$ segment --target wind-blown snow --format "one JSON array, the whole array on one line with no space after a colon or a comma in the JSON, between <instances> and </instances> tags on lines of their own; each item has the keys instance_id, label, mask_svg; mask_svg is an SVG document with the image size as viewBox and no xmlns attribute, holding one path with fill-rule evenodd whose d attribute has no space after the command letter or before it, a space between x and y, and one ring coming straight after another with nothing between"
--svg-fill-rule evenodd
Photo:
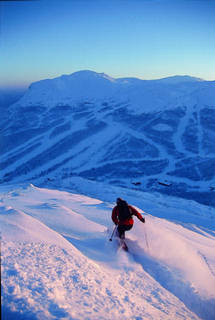
<instances>
[{"instance_id":1,"label":"wind-blown snow","mask_svg":"<svg viewBox=\"0 0 215 320\"><path fill-rule=\"evenodd\" d=\"M156 198L149 194L89 182L84 184L84 179L76 179L69 184L78 189L79 193L37 187L29 185L1 187L0 208L0 220L2 259L2 311L3 319L57 319L96 320L101 319L108 320L187 319L196 319L213 320L215 316L215 233L214 229L215 221L214 209L205 207L194 202L160 196ZM136 218L134 228L126 234L129 253L117 250L116 242L110 242L109 238L112 231L111 212L116 194L125 197L129 202L145 211L146 223L143 224ZM97 194L97 199L91 195Z\"/></svg>"}]
</instances>

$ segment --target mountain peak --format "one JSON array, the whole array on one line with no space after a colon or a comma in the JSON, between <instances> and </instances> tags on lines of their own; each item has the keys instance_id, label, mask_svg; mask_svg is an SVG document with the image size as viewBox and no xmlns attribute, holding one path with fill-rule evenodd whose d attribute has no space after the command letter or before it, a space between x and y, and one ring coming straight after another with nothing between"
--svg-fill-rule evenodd
<instances>
[{"instance_id":1,"label":"mountain peak","mask_svg":"<svg viewBox=\"0 0 215 320\"><path fill-rule=\"evenodd\" d=\"M69 75L63 75L59 78L63 79L73 79L80 80L82 81L86 79L88 81L95 79L106 79L113 82L116 80L103 72L102 73L98 73L94 71L88 70L81 70L76 72L75 72ZM54 78L57 79L59 79L58 78Z\"/></svg>"},{"instance_id":2,"label":"mountain peak","mask_svg":"<svg viewBox=\"0 0 215 320\"><path fill-rule=\"evenodd\" d=\"M185 82L197 82L204 81L203 79L199 78L186 75L175 75L177 76L172 76L159 79L160 80L156 80L154 81L159 81L164 83L165 81L165 83L174 84Z\"/></svg>"}]
</instances>

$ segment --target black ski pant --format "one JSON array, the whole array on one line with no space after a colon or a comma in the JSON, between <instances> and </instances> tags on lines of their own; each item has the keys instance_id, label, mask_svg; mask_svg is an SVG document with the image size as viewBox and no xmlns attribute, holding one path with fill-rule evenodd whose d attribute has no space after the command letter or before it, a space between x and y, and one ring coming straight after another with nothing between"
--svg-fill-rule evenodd
<instances>
[{"instance_id":1,"label":"black ski pant","mask_svg":"<svg viewBox=\"0 0 215 320\"><path fill-rule=\"evenodd\" d=\"M119 225L117 228L118 233L119 237L119 238L124 239L125 237L125 231L127 231L132 230L130 229L134 226L132 225Z\"/></svg>"}]
</instances>

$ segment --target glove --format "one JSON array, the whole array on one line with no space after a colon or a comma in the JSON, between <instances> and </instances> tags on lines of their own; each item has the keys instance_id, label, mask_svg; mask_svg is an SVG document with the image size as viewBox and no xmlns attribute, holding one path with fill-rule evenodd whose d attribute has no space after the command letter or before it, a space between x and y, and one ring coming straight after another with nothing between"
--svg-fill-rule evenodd
<instances>
[{"instance_id":1,"label":"glove","mask_svg":"<svg viewBox=\"0 0 215 320\"><path fill-rule=\"evenodd\" d=\"M145 219L146 218L142 217L141 222L145 223Z\"/></svg>"}]
</instances>

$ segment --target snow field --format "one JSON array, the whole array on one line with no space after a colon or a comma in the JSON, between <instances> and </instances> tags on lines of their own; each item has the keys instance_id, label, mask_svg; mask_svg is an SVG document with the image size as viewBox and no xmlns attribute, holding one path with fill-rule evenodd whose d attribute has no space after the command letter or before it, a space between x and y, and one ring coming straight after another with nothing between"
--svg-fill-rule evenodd
<instances>
[{"instance_id":1,"label":"snow field","mask_svg":"<svg viewBox=\"0 0 215 320\"><path fill-rule=\"evenodd\" d=\"M158 199L157 206L161 207L162 200L166 204L166 219L161 219L150 215L146 215L146 225L135 219L135 226L127 235L127 243L129 247L129 253L118 251L114 242L108 242L112 229L110 216L113 203L107 202L78 194L55 190L40 188L31 185L1 189L0 210L0 221L2 241L2 291L3 319L67 319L83 320L112 319L121 320L132 319L136 320L159 319L169 320L176 319L198 319L213 320L215 315L215 257L214 252L215 238L211 232L203 231L201 226L195 225L202 232L195 232L181 225L168 221L175 204L166 197ZM109 189L107 195L102 188L104 197L115 199L114 190ZM144 201L146 205L150 198L146 193ZM181 208L186 207L186 201L182 201ZM90 194L93 190L89 188L85 194ZM156 206L155 200L151 208ZM192 212L191 204L188 212ZM192 207L196 210L195 202Z\"/></svg>"},{"instance_id":2,"label":"snow field","mask_svg":"<svg viewBox=\"0 0 215 320\"><path fill-rule=\"evenodd\" d=\"M100 267L87 259L80 254L69 253L65 250L54 245L50 245L41 243L25 243L27 244L3 243L4 251L3 274L6 276L7 282L3 281L3 301L12 311L20 311L24 314L30 313L38 319L121 319L143 319L141 315L148 319L166 319L167 306L171 305L171 310L168 315L169 319L176 316L178 307L177 306L178 302L175 298L175 308L168 302L174 299L163 289L158 290L155 282L151 279L141 271L134 276L132 271L124 272L120 272L120 278L117 270L114 275L113 272ZM152 294L150 299L149 290L157 290L156 297ZM145 279L147 286L147 292L143 284ZM188 317L191 315L185 310L183 310ZM113 274L116 278L113 282ZM182 317L176 317L179 319L185 319ZM194 317L191 319L198 319Z\"/></svg>"}]
</instances>

